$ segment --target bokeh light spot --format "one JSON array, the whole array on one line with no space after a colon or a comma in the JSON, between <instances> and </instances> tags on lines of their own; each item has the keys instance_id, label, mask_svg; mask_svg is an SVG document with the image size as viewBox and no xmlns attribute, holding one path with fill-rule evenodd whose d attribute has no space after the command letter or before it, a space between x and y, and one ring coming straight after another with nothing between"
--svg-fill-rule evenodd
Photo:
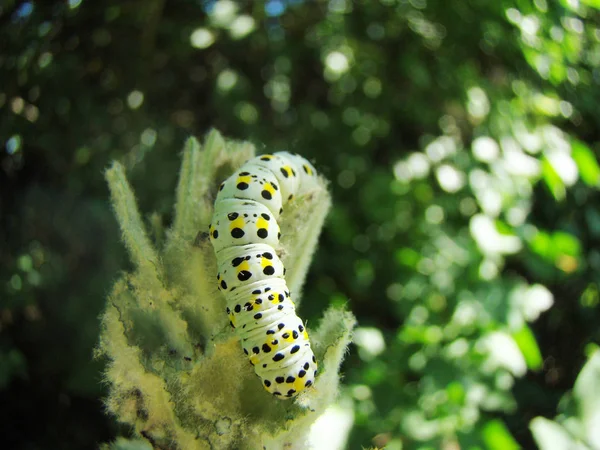
<instances>
[{"instance_id":1,"label":"bokeh light spot","mask_svg":"<svg viewBox=\"0 0 600 450\"><path fill-rule=\"evenodd\" d=\"M354 172L350 170L344 170L338 175L337 179L338 183L342 188L347 189L351 188L354 184L356 179Z\"/></svg>"},{"instance_id":2,"label":"bokeh light spot","mask_svg":"<svg viewBox=\"0 0 600 450\"><path fill-rule=\"evenodd\" d=\"M213 33L209 30L205 28L198 28L194 30L190 36L190 42L193 48L203 49L207 48L214 43L215 39Z\"/></svg>"},{"instance_id":3,"label":"bokeh light spot","mask_svg":"<svg viewBox=\"0 0 600 450\"><path fill-rule=\"evenodd\" d=\"M244 122L248 124L252 124L256 123L259 117L259 113L256 107L252 104L248 102L241 102L236 105L236 113L239 118Z\"/></svg>"},{"instance_id":4,"label":"bokeh light spot","mask_svg":"<svg viewBox=\"0 0 600 450\"><path fill-rule=\"evenodd\" d=\"M233 20L237 10L238 6L233 1L229 0L218 0L213 6L210 12L210 16L211 20L215 25L225 27L229 25Z\"/></svg>"},{"instance_id":5,"label":"bokeh light spot","mask_svg":"<svg viewBox=\"0 0 600 450\"><path fill-rule=\"evenodd\" d=\"M366 96L372 98L377 98L381 94L382 90L382 86L381 81L377 78L373 77L369 77L365 81L363 85L363 90Z\"/></svg>"},{"instance_id":6,"label":"bokeh light spot","mask_svg":"<svg viewBox=\"0 0 600 450\"><path fill-rule=\"evenodd\" d=\"M468 99L467 108L469 113L473 118L478 119L482 119L488 114L490 110L490 106L488 98L484 91L478 87L474 87L468 90Z\"/></svg>"},{"instance_id":7,"label":"bokeh light spot","mask_svg":"<svg viewBox=\"0 0 600 450\"><path fill-rule=\"evenodd\" d=\"M362 359L366 360L371 359L382 353L385 349L385 341L382 333L378 328L372 327L358 327L354 333L354 342L359 348L359 352Z\"/></svg>"},{"instance_id":8,"label":"bokeh light spot","mask_svg":"<svg viewBox=\"0 0 600 450\"><path fill-rule=\"evenodd\" d=\"M20 114L23 110L25 105L23 98L19 97L14 97L11 101L11 107L12 111L16 114Z\"/></svg>"},{"instance_id":9,"label":"bokeh light spot","mask_svg":"<svg viewBox=\"0 0 600 450\"><path fill-rule=\"evenodd\" d=\"M437 225L441 224L444 220L444 212L443 208L438 205L431 205L426 209L425 213L425 217L428 222L432 224Z\"/></svg>"},{"instance_id":10,"label":"bokeh light spot","mask_svg":"<svg viewBox=\"0 0 600 450\"><path fill-rule=\"evenodd\" d=\"M281 15L284 13L285 9L285 4L280 0L269 0L265 5L265 12L268 16L272 17L276 17Z\"/></svg>"},{"instance_id":11,"label":"bokeh light spot","mask_svg":"<svg viewBox=\"0 0 600 450\"><path fill-rule=\"evenodd\" d=\"M127 103L130 109L134 110L138 108L143 104L144 100L144 95L141 91L137 90L134 90L130 92L130 93L127 97Z\"/></svg>"},{"instance_id":12,"label":"bokeh light spot","mask_svg":"<svg viewBox=\"0 0 600 450\"><path fill-rule=\"evenodd\" d=\"M6 149L6 152L11 155L16 153L17 152L21 149L21 145L22 143L20 135L13 135L12 137L8 139L5 145Z\"/></svg>"},{"instance_id":13,"label":"bokeh light spot","mask_svg":"<svg viewBox=\"0 0 600 450\"><path fill-rule=\"evenodd\" d=\"M376 22L372 22L367 26L367 30L366 31L368 36L373 40L380 40L384 38L385 36L385 28L381 24Z\"/></svg>"},{"instance_id":14,"label":"bokeh light spot","mask_svg":"<svg viewBox=\"0 0 600 450\"><path fill-rule=\"evenodd\" d=\"M148 147L152 147L155 143L157 139L157 133L154 129L150 128L146 128L142 133L140 137L140 142L144 145Z\"/></svg>"},{"instance_id":15,"label":"bokeh light spot","mask_svg":"<svg viewBox=\"0 0 600 450\"><path fill-rule=\"evenodd\" d=\"M436 171L436 176L441 188L447 192L454 193L461 189L465 184L465 177L464 173L458 170L454 167L450 165L446 164L439 167Z\"/></svg>"},{"instance_id":16,"label":"bokeh light spot","mask_svg":"<svg viewBox=\"0 0 600 450\"><path fill-rule=\"evenodd\" d=\"M92 154L89 148L84 146L77 149L75 153L75 162L79 165L83 165L87 164L90 160Z\"/></svg>"},{"instance_id":17,"label":"bokeh light spot","mask_svg":"<svg viewBox=\"0 0 600 450\"><path fill-rule=\"evenodd\" d=\"M46 67L52 62L53 56L50 52L45 52L40 55L40 56L38 60L38 66L42 69Z\"/></svg>"},{"instance_id":18,"label":"bokeh light spot","mask_svg":"<svg viewBox=\"0 0 600 450\"><path fill-rule=\"evenodd\" d=\"M499 155L499 147L495 140L494 140L488 136L482 136L477 138L473 141L472 148L473 153L475 158L483 162L491 162L497 159Z\"/></svg>"},{"instance_id":19,"label":"bokeh light spot","mask_svg":"<svg viewBox=\"0 0 600 450\"><path fill-rule=\"evenodd\" d=\"M328 54L325 59L325 63L328 69L335 73L340 74L344 73L348 70L350 66L349 61L346 55L339 51L335 51Z\"/></svg>"},{"instance_id":20,"label":"bokeh light spot","mask_svg":"<svg viewBox=\"0 0 600 450\"><path fill-rule=\"evenodd\" d=\"M32 13L34 9L34 4L31 2L25 2L20 5L17 8L13 15L13 20L24 19L30 16Z\"/></svg>"},{"instance_id":21,"label":"bokeh light spot","mask_svg":"<svg viewBox=\"0 0 600 450\"><path fill-rule=\"evenodd\" d=\"M255 21L251 16L247 15L239 15L233 22L230 27L230 33L233 39L241 39L251 33L255 28Z\"/></svg>"}]
</instances>

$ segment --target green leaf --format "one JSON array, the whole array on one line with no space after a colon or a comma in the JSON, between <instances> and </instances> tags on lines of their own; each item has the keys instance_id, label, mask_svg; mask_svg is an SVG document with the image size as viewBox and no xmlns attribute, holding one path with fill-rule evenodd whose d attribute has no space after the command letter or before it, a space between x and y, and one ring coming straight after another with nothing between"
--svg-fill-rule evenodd
<instances>
[{"instance_id":1,"label":"green leaf","mask_svg":"<svg viewBox=\"0 0 600 450\"><path fill-rule=\"evenodd\" d=\"M600 448L600 428L598 424L600 420L600 351L595 351L583 368L578 376L574 386L573 394L579 406L579 412L583 425L586 441L590 443L592 448Z\"/></svg>"},{"instance_id":2,"label":"green leaf","mask_svg":"<svg viewBox=\"0 0 600 450\"><path fill-rule=\"evenodd\" d=\"M503 221L498 219L496 219L494 223L495 223L496 229L501 235L511 236L515 236L514 230L513 229L510 225Z\"/></svg>"},{"instance_id":3,"label":"green leaf","mask_svg":"<svg viewBox=\"0 0 600 450\"><path fill-rule=\"evenodd\" d=\"M426 332L426 328L423 326L405 325L398 334L398 339L402 342L411 344L412 343L427 343Z\"/></svg>"},{"instance_id":4,"label":"green leaf","mask_svg":"<svg viewBox=\"0 0 600 450\"><path fill-rule=\"evenodd\" d=\"M534 335L529 327L526 324L522 329L512 335L512 336L522 353L525 359L528 368L532 370L538 370L542 368L543 361L541 353Z\"/></svg>"},{"instance_id":5,"label":"green leaf","mask_svg":"<svg viewBox=\"0 0 600 450\"><path fill-rule=\"evenodd\" d=\"M544 258L549 260L553 260L552 244L552 240L551 236L547 233L543 231L538 231L531 239L529 244L532 251L537 254Z\"/></svg>"},{"instance_id":6,"label":"green leaf","mask_svg":"<svg viewBox=\"0 0 600 450\"><path fill-rule=\"evenodd\" d=\"M421 258L420 254L416 251L410 248L401 248L395 252L395 257L396 261L400 264L408 267L415 268L420 260Z\"/></svg>"},{"instance_id":7,"label":"green leaf","mask_svg":"<svg viewBox=\"0 0 600 450\"><path fill-rule=\"evenodd\" d=\"M543 231L538 231L532 238L529 243L531 249L547 261L563 271L569 273L578 269L580 265L581 248L581 244L578 238L569 233L559 231L549 234Z\"/></svg>"},{"instance_id":8,"label":"green leaf","mask_svg":"<svg viewBox=\"0 0 600 450\"><path fill-rule=\"evenodd\" d=\"M461 383L457 381L453 381L446 386L446 391L449 401L456 404L463 404L466 397L465 389Z\"/></svg>"},{"instance_id":9,"label":"green leaf","mask_svg":"<svg viewBox=\"0 0 600 450\"><path fill-rule=\"evenodd\" d=\"M535 417L530 423L529 427L540 450L553 450L576 449L577 447L569 433L559 424L543 417Z\"/></svg>"},{"instance_id":10,"label":"green leaf","mask_svg":"<svg viewBox=\"0 0 600 450\"><path fill-rule=\"evenodd\" d=\"M600 9L600 0L581 0L581 3L593 8Z\"/></svg>"},{"instance_id":11,"label":"green leaf","mask_svg":"<svg viewBox=\"0 0 600 450\"><path fill-rule=\"evenodd\" d=\"M579 241L576 237L569 233L558 231L553 233L552 237L553 239L553 245L555 249L557 256L565 255L575 257L579 257L581 250L581 245Z\"/></svg>"},{"instance_id":12,"label":"green leaf","mask_svg":"<svg viewBox=\"0 0 600 450\"><path fill-rule=\"evenodd\" d=\"M600 167L595 156L593 151L584 143L578 140L574 140L571 142L572 150L572 156L576 163L582 180L589 186L597 186L600 180Z\"/></svg>"},{"instance_id":13,"label":"green leaf","mask_svg":"<svg viewBox=\"0 0 600 450\"><path fill-rule=\"evenodd\" d=\"M519 449L520 447L507 428L503 421L499 420L491 420L484 425L482 431L482 437L486 447L490 450L508 450Z\"/></svg>"},{"instance_id":14,"label":"green leaf","mask_svg":"<svg viewBox=\"0 0 600 450\"><path fill-rule=\"evenodd\" d=\"M562 232L555 232L553 235L553 247L555 254L555 261L554 259L555 266L564 272L569 273L576 271L580 265L579 259L581 251L581 245L578 239L574 236L568 233Z\"/></svg>"},{"instance_id":15,"label":"green leaf","mask_svg":"<svg viewBox=\"0 0 600 450\"><path fill-rule=\"evenodd\" d=\"M590 283L582 294L580 298L580 304L585 308L595 308L600 302L600 294L597 285L593 283Z\"/></svg>"},{"instance_id":16,"label":"green leaf","mask_svg":"<svg viewBox=\"0 0 600 450\"><path fill-rule=\"evenodd\" d=\"M158 266L158 256L146 232L145 226L140 214L135 197L125 174L125 168L119 163L115 161L109 169L104 173L109 186L113 207L122 232L123 240L130 254L132 261L143 270L149 271L149 273L155 273Z\"/></svg>"},{"instance_id":17,"label":"green leaf","mask_svg":"<svg viewBox=\"0 0 600 450\"><path fill-rule=\"evenodd\" d=\"M566 193L565 186L562 180L556 171L545 157L542 161L542 173L544 181L550 190L552 194L557 201L562 201L565 197Z\"/></svg>"}]
</instances>

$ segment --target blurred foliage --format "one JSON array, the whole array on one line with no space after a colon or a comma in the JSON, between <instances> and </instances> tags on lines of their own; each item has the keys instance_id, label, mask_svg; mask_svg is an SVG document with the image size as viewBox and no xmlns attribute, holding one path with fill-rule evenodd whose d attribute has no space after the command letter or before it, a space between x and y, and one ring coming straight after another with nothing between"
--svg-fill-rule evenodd
<instances>
[{"instance_id":1,"label":"blurred foliage","mask_svg":"<svg viewBox=\"0 0 600 450\"><path fill-rule=\"evenodd\" d=\"M366 447L407 448L508 448L534 445L528 422L536 416L555 418L560 398L572 388L585 360L585 346L599 340L600 233L598 144L600 89L600 4L595 0L512 0L490 1L363 0L231 2L226 0L34 1L5 0L0 7L0 143L0 262L0 397L3 440L11 448L93 448L123 432L102 411L101 363L90 360L98 333L98 315L119 269L127 268L101 172L114 158L126 166L149 225L170 223L180 149L186 137L217 127L227 136L251 140L266 150L292 149L309 158L330 181L334 205L305 289L304 315L313 320L330 304L348 304L358 318L357 345L345 364L347 394L353 400L355 421L349 442Z\"/></svg>"},{"instance_id":2,"label":"blurred foliage","mask_svg":"<svg viewBox=\"0 0 600 450\"><path fill-rule=\"evenodd\" d=\"M541 450L557 450L565 448L574 449L595 449L600 447L600 429L597 424L600 419L600 351L597 345L590 344L590 357L582 369L576 380L573 391L566 394L561 400L559 407L560 413L555 422L542 417L537 417L531 421L530 427L535 439Z\"/></svg>"}]
</instances>

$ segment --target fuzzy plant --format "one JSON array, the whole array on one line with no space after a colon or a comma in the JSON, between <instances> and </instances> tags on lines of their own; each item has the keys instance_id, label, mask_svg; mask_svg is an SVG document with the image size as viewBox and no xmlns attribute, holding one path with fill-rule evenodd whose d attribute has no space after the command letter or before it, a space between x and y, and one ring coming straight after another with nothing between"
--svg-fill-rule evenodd
<instances>
[{"instance_id":1,"label":"fuzzy plant","mask_svg":"<svg viewBox=\"0 0 600 450\"><path fill-rule=\"evenodd\" d=\"M215 255L207 234L213 211L213 201L220 183L256 153L253 144L225 139L214 129L207 136L203 146L194 138L188 139L184 148L172 226L163 233L159 220L150 220L152 233L147 232L122 165L116 162L106 171L112 202L134 269L120 277L109 294L96 355L108 359L105 380L109 387L106 408L119 421L131 426L136 436L157 449L305 449L310 426L337 397L340 379L339 368L350 341L355 319L351 313L339 308L328 308L316 329L310 329L311 344L319 366L319 373L314 384L293 400L281 400L265 391L242 349L238 337L229 325L224 296L217 290ZM286 279L298 307L300 303L303 283L331 202L325 181L321 176L315 188L289 202L280 218L281 244L277 251L287 270Z\"/></svg>"}]
</instances>

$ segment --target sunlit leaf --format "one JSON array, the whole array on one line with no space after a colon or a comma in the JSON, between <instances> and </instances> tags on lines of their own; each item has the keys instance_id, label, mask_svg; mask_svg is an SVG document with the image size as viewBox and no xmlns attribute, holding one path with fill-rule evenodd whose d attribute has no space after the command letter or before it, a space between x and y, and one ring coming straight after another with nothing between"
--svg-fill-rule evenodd
<instances>
[{"instance_id":1,"label":"sunlit leaf","mask_svg":"<svg viewBox=\"0 0 600 450\"><path fill-rule=\"evenodd\" d=\"M600 9L600 0L581 0L581 4L582 3L588 6L598 9Z\"/></svg>"},{"instance_id":2,"label":"sunlit leaf","mask_svg":"<svg viewBox=\"0 0 600 450\"><path fill-rule=\"evenodd\" d=\"M522 329L512 334L514 340L521 351L525 359L528 368L532 370L538 370L542 368L543 361L542 356L535 337L530 328L526 324Z\"/></svg>"},{"instance_id":3,"label":"sunlit leaf","mask_svg":"<svg viewBox=\"0 0 600 450\"><path fill-rule=\"evenodd\" d=\"M426 332L427 331L425 327L417 326L407 326L409 325L403 327L401 331L398 335L398 338L402 341L406 343L424 343L427 341Z\"/></svg>"},{"instance_id":4,"label":"sunlit leaf","mask_svg":"<svg viewBox=\"0 0 600 450\"><path fill-rule=\"evenodd\" d=\"M572 150L572 155L577 165L582 180L589 186L597 186L600 179L600 167L598 164L596 157L591 149L584 143L578 140L574 140L571 142Z\"/></svg>"},{"instance_id":5,"label":"sunlit leaf","mask_svg":"<svg viewBox=\"0 0 600 450\"><path fill-rule=\"evenodd\" d=\"M553 240L553 244L555 248L557 254L562 254L570 256L577 257L580 255L581 245L579 241L576 237L569 233L557 231L552 236Z\"/></svg>"},{"instance_id":6,"label":"sunlit leaf","mask_svg":"<svg viewBox=\"0 0 600 450\"><path fill-rule=\"evenodd\" d=\"M600 448L600 351L596 351L592 355L579 374L574 386L573 393L579 407L579 411L585 432L585 438L590 443L593 448Z\"/></svg>"},{"instance_id":7,"label":"sunlit leaf","mask_svg":"<svg viewBox=\"0 0 600 450\"><path fill-rule=\"evenodd\" d=\"M530 423L530 429L540 449L541 450L561 450L570 449L575 450L580 449L582 450L586 447L579 446L562 426L555 422L542 417L535 417Z\"/></svg>"},{"instance_id":8,"label":"sunlit leaf","mask_svg":"<svg viewBox=\"0 0 600 450\"><path fill-rule=\"evenodd\" d=\"M546 158L542 159L542 172L543 178L547 186L552 194L556 200L560 201L564 200L566 193L565 186L561 178Z\"/></svg>"},{"instance_id":9,"label":"sunlit leaf","mask_svg":"<svg viewBox=\"0 0 600 450\"><path fill-rule=\"evenodd\" d=\"M559 231L549 234L539 230L530 240L529 243L531 249L550 263L554 264L558 268L564 272L569 273L576 271L580 267L581 243L576 237L569 233Z\"/></svg>"},{"instance_id":10,"label":"sunlit leaf","mask_svg":"<svg viewBox=\"0 0 600 450\"><path fill-rule=\"evenodd\" d=\"M446 388L446 392L450 401L459 404L463 404L465 397L465 390L462 384L457 381L452 381Z\"/></svg>"},{"instance_id":11,"label":"sunlit leaf","mask_svg":"<svg viewBox=\"0 0 600 450\"><path fill-rule=\"evenodd\" d=\"M410 248L402 248L397 250L395 254L396 260L399 264L413 268L417 266L418 263L421 258L420 254L414 250Z\"/></svg>"},{"instance_id":12,"label":"sunlit leaf","mask_svg":"<svg viewBox=\"0 0 600 450\"><path fill-rule=\"evenodd\" d=\"M581 305L588 308L593 308L597 306L600 301L600 297L597 284L590 283L585 290L581 296L580 301Z\"/></svg>"},{"instance_id":13,"label":"sunlit leaf","mask_svg":"<svg viewBox=\"0 0 600 450\"><path fill-rule=\"evenodd\" d=\"M552 240L551 236L547 233L543 231L538 231L529 242L529 245L532 250L533 251L544 258L552 260L553 259L552 244Z\"/></svg>"},{"instance_id":14,"label":"sunlit leaf","mask_svg":"<svg viewBox=\"0 0 600 450\"><path fill-rule=\"evenodd\" d=\"M515 376L522 376L526 373L527 365L524 356L512 335L502 331L495 331L488 334L482 338L482 345L487 351L488 355L484 367L489 371L494 371L501 368L509 371Z\"/></svg>"},{"instance_id":15,"label":"sunlit leaf","mask_svg":"<svg viewBox=\"0 0 600 450\"><path fill-rule=\"evenodd\" d=\"M515 440L506 426L501 420L491 420L484 425L481 432L483 440L488 450L515 450L521 448Z\"/></svg>"}]
</instances>

